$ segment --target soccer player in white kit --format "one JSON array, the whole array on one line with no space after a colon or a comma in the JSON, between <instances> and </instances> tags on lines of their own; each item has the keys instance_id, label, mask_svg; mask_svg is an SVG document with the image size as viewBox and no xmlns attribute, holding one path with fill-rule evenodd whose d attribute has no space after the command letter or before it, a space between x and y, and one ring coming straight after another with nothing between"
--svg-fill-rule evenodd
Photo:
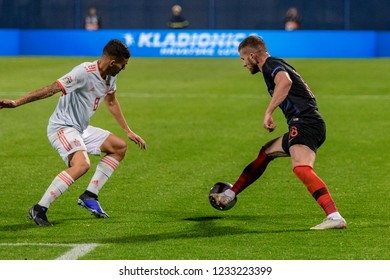
<instances>
[{"instance_id":1,"label":"soccer player in white kit","mask_svg":"<svg viewBox=\"0 0 390 280\"><path fill-rule=\"evenodd\" d=\"M88 210L98 218L109 218L98 202L98 193L124 157L127 149L126 141L106 130L88 125L90 119L103 101L113 116L126 133L128 138L138 145L142 149L146 149L146 144L144 140L130 129L123 115L118 101L116 97L116 75L124 69L130 57L130 52L126 45L119 40L114 39L108 42L104 48L101 58L93 62L85 62L75 67L68 73L50 85L34 91L23 97L16 100L0 99L0 108L14 108L31 102L49 97L57 93L63 92L55 110L50 118L47 130L47 135L53 147L60 155L68 167L56 176L38 203L31 208L28 213L30 219L34 220L37 225L48 226L52 225L47 218L46 213L50 205L78 179L90 169L90 161L87 154L99 155L105 154L97 166L96 170L86 190L78 199L78 204Z\"/></svg>"}]
</instances>

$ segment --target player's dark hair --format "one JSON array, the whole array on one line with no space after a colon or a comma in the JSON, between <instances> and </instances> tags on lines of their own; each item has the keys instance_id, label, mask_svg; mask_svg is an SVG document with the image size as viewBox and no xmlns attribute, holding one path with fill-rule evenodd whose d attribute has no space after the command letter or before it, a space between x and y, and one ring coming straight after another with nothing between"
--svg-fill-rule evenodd
<instances>
[{"instance_id":1,"label":"player's dark hair","mask_svg":"<svg viewBox=\"0 0 390 280\"><path fill-rule=\"evenodd\" d=\"M126 45L121 41L117 39L113 39L108 42L105 46L103 50L103 55L113 58L117 60L127 59L131 57L130 51Z\"/></svg>"},{"instance_id":2,"label":"player's dark hair","mask_svg":"<svg viewBox=\"0 0 390 280\"><path fill-rule=\"evenodd\" d=\"M261 37L255 35L251 35L246 38L240 43L238 47L238 51L239 51L244 48L248 47L256 49L260 49L264 51L267 51L267 49L266 45L264 41Z\"/></svg>"}]
</instances>

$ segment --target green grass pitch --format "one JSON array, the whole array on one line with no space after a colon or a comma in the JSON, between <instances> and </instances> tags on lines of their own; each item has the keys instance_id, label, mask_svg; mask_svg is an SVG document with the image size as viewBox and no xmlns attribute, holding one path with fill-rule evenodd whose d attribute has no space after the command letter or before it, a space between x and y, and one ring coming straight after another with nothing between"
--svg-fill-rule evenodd
<instances>
[{"instance_id":1,"label":"green grass pitch","mask_svg":"<svg viewBox=\"0 0 390 280\"><path fill-rule=\"evenodd\" d=\"M0 109L0 260L55 259L69 251L67 244L97 244L96 248L80 258L90 260L108 259L115 260L372 260L390 260L389 184L390 94L390 59L286 59L299 71L316 95L320 110L327 123L327 140L318 153L315 170L326 182L341 213L348 221L348 230L310 231L310 227L322 221L324 213L293 173L289 158L277 159L270 164L263 177L241 194L235 207L227 212L220 212L211 207L207 197L209 190L216 181L234 182L247 164L255 158L262 144L286 131L287 127L280 111L275 112L277 130L270 134L262 128L262 117L270 98L267 92L261 75L251 76L238 59L150 59L132 58L125 71L119 75L117 95L129 125L147 141L148 151L141 151L130 142L127 156L100 193L100 202L109 215L110 219L96 219L77 205L77 198L86 187L100 157L91 157L92 168L49 208L48 216L54 227L39 228L26 217L28 209L39 200L54 176L66 167L46 138L46 125L60 94L14 109ZM17 98L32 90L51 83L79 63L97 58L1 57L0 62L0 98ZM103 105L92 119L91 124L107 129L122 137L126 137ZM59 246L39 246L43 243Z\"/></svg>"}]
</instances>

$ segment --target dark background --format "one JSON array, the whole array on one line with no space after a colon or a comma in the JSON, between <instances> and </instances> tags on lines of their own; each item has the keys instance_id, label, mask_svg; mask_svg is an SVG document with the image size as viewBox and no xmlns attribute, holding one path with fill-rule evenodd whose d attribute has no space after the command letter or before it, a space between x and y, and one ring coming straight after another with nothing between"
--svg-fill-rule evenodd
<instances>
[{"instance_id":1,"label":"dark background","mask_svg":"<svg viewBox=\"0 0 390 280\"><path fill-rule=\"evenodd\" d=\"M283 29L283 20L286 10L290 7L295 6L303 18L302 29L309 30L390 30L390 0L248 0L93 0L0 0L0 28L41 29L82 29L84 20L90 6L96 7L102 19L103 29L167 29L166 23L171 15L170 7L174 4L180 4L183 8L183 16L190 20L190 29Z\"/></svg>"}]
</instances>

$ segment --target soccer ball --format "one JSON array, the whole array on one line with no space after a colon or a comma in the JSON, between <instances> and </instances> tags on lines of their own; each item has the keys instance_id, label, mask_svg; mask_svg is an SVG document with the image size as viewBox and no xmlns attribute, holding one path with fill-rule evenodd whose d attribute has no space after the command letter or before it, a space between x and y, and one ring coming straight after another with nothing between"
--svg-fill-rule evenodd
<instances>
[{"instance_id":1,"label":"soccer ball","mask_svg":"<svg viewBox=\"0 0 390 280\"><path fill-rule=\"evenodd\" d=\"M210 203L215 209L223 211L231 209L236 203L237 201L237 197L234 198L231 202L224 206L220 206L216 204L215 200L210 195L216 193L221 193L228 189L232 188L232 184L225 182L218 182L211 188L209 194L209 199Z\"/></svg>"}]
</instances>

